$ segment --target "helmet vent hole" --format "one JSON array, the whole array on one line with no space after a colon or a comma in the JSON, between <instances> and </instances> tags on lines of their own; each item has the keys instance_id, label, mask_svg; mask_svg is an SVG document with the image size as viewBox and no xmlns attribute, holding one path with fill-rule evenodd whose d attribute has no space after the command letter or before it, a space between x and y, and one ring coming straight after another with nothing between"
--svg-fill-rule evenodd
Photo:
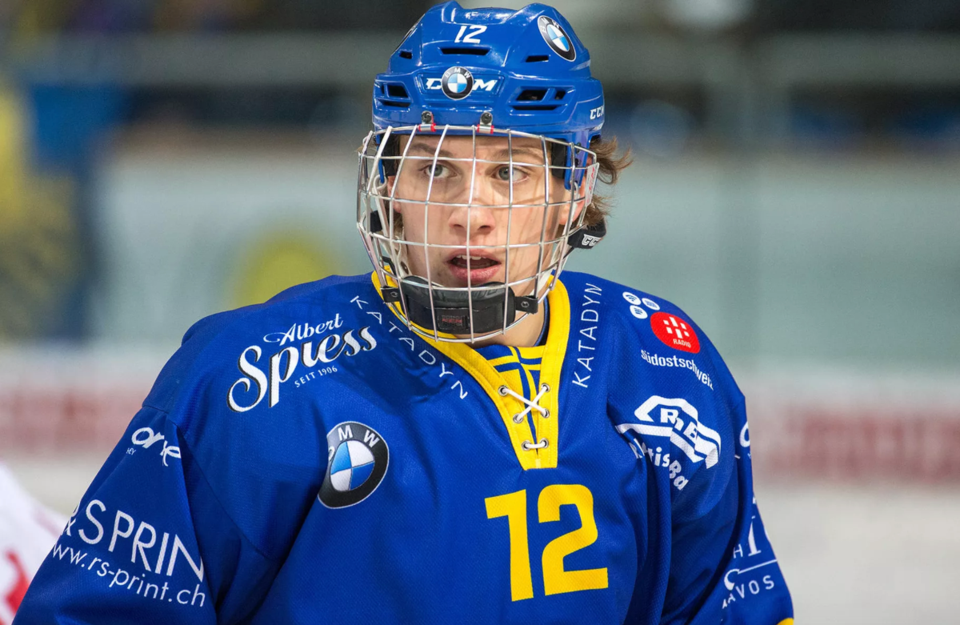
<instances>
[{"instance_id":1,"label":"helmet vent hole","mask_svg":"<svg viewBox=\"0 0 960 625\"><path fill-rule=\"evenodd\" d=\"M399 54L400 57L406 59L412 59L412 52L408 50L401 50Z\"/></svg>"},{"instance_id":2,"label":"helmet vent hole","mask_svg":"<svg viewBox=\"0 0 960 625\"><path fill-rule=\"evenodd\" d=\"M525 62L530 63L541 62L545 62L549 60L549 55L532 55L525 58Z\"/></svg>"},{"instance_id":3,"label":"helmet vent hole","mask_svg":"<svg viewBox=\"0 0 960 625\"><path fill-rule=\"evenodd\" d=\"M566 94L566 90L564 89L557 89L554 98L556 100L560 100L564 98Z\"/></svg>"},{"instance_id":4,"label":"helmet vent hole","mask_svg":"<svg viewBox=\"0 0 960 625\"><path fill-rule=\"evenodd\" d=\"M401 98L405 99L409 98L407 91L404 85L400 84L387 84L387 95L392 98Z\"/></svg>"},{"instance_id":5,"label":"helmet vent hole","mask_svg":"<svg viewBox=\"0 0 960 625\"><path fill-rule=\"evenodd\" d=\"M555 111L560 105L552 104L516 104L511 107L518 111Z\"/></svg>"},{"instance_id":6,"label":"helmet vent hole","mask_svg":"<svg viewBox=\"0 0 960 625\"><path fill-rule=\"evenodd\" d=\"M490 49L485 47L446 47L441 49L441 53L445 55L464 55L483 56L487 54Z\"/></svg>"},{"instance_id":7,"label":"helmet vent hole","mask_svg":"<svg viewBox=\"0 0 960 625\"><path fill-rule=\"evenodd\" d=\"M536 101L542 101L546 94L547 89L525 89L518 95L517 100L521 102Z\"/></svg>"}]
</instances>

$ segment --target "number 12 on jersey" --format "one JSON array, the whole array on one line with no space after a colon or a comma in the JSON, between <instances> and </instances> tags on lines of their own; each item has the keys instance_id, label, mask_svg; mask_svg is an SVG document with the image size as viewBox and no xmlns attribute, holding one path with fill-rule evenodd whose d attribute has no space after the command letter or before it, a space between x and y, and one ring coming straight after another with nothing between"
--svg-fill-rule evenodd
<instances>
[{"instance_id":1,"label":"number 12 on jersey","mask_svg":"<svg viewBox=\"0 0 960 625\"><path fill-rule=\"evenodd\" d=\"M545 486L538 499L538 514L540 523L560 521L560 508L564 505L575 505L581 518L581 527L558 537L545 546L542 555L542 568L545 595L552 595L587 590L608 588L608 572L606 568L566 571L563 565L563 557L589 546L597 540L598 533L593 511L593 497L591 491L583 485L558 485ZM485 499L487 519L507 517L509 530L511 585L512 601L534 598L529 551L526 489L516 492Z\"/></svg>"}]
</instances>

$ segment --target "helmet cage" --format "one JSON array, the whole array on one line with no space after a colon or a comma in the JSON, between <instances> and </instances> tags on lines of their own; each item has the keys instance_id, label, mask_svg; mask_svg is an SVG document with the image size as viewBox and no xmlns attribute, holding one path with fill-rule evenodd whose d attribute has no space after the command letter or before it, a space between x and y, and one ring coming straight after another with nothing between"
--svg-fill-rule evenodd
<instances>
[{"instance_id":1,"label":"helmet cage","mask_svg":"<svg viewBox=\"0 0 960 625\"><path fill-rule=\"evenodd\" d=\"M573 247L591 247L603 236L584 236L586 210L591 202L599 165L595 153L568 140L512 130L501 130L488 126L423 125L380 128L369 133L359 151L357 225L378 279L385 302L400 305L403 320L410 331L438 341L473 342L504 333L528 315L534 313L553 287ZM470 168L470 186L466 203L437 200L434 194L435 173L445 139L455 136L471 137L473 155L469 158L441 158L446 163L461 163ZM529 156L520 164L544 168L542 201L521 203L514 201L514 139L535 139L540 143L543 163L529 163ZM465 250L467 286L448 286L435 283L428 250L440 248ZM477 164L497 164L509 167L507 202L499 204L475 203ZM506 210L505 244L472 245L470 211L479 208ZM466 242L459 244L443 244L430 241L431 209L466 209ZM504 281L473 285L471 276L471 250L503 253ZM405 168L415 167L419 161L430 166L425 198L398 197L398 184L388 184L391 177L397 182ZM543 215L538 241L513 241L514 211L542 209ZM393 203L423 205L424 241L410 240ZM508 160L496 161L477 158L477 136L505 138ZM536 247L538 264L531 275L511 275L511 255ZM432 156L408 154L416 136L440 137ZM425 276L411 273L407 259L410 253L424 253ZM560 199L551 198L551 181L555 179L563 179L564 194ZM567 216L555 231L548 231L548 215ZM398 149L401 135L409 138L402 151Z\"/></svg>"}]
</instances>

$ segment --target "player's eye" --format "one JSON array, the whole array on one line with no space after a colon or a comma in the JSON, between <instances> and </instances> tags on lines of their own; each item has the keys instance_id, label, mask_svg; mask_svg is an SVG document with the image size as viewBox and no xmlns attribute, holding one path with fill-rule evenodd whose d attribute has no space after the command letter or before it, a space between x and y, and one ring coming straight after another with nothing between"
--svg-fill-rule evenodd
<instances>
[{"instance_id":1,"label":"player's eye","mask_svg":"<svg viewBox=\"0 0 960 625\"><path fill-rule=\"evenodd\" d=\"M431 176L435 179L444 179L451 178L454 174L452 168L442 163L439 162L435 163L428 163L423 169L424 174L429 177Z\"/></svg>"},{"instance_id":2,"label":"player's eye","mask_svg":"<svg viewBox=\"0 0 960 625\"><path fill-rule=\"evenodd\" d=\"M514 182L522 181L526 176L525 172L521 169L515 166L512 168L509 166L501 166L496 171L496 177L500 180L506 182L510 181L512 178ZM512 177L511 175L511 168L512 170Z\"/></svg>"}]
</instances>

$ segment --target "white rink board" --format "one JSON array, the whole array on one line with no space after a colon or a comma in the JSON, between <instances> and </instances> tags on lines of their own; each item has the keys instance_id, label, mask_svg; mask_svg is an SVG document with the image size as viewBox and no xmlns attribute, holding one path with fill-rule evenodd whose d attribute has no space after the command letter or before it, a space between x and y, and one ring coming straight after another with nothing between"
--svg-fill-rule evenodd
<instances>
[{"instance_id":1,"label":"white rink board","mask_svg":"<svg viewBox=\"0 0 960 625\"><path fill-rule=\"evenodd\" d=\"M770 359L911 367L925 364L960 369L960 335L953 324L960 305L956 233L960 231L960 158L911 154L826 158L818 154L757 154L737 156L703 153L665 160L640 157L617 184L607 237L596 249L573 254L568 269L593 273L672 301L692 317L728 360L747 359L759 366ZM346 141L331 137L313 145L266 140L261 134L232 142L214 133L177 140L164 136L122 142L98 164L93 225L105 270L93 295L90 312L94 338L109 341L177 341L198 318L236 305L230 294L250 277L243 272L266 240L286 240L291 231L309 236L329 263L328 271L348 274L371 270L356 230L356 148L361 137Z\"/></svg>"}]
</instances>

